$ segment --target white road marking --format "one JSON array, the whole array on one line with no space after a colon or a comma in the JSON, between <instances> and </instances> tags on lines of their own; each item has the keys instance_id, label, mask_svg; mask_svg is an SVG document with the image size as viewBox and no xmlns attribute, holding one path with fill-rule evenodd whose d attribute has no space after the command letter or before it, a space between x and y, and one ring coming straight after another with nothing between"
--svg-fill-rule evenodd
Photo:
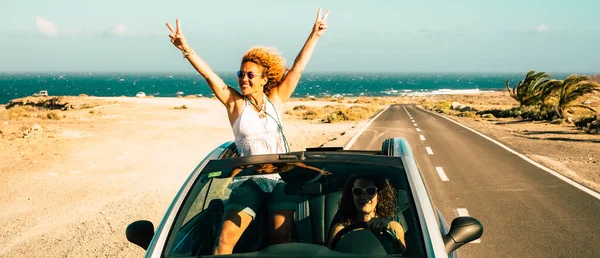
<instances>
[{"instance_id":1,"label":"white road marking","mask_svg":"<svg viewBox=\"0 0 600 258\"><path fill-rule=\"evenodd\" d=\"M426 150L429 155L433 155L434 154L431 148L430 147L426 147Z\"/></svg>"},{"instance_id":2,"label":"white road marking","mask_svg":"<svg viewBox=\"0 0 600 258\"><path fill-rule=\"evenodd\" d=\"M418 128L416 128L416 131L418 132L422 131Z\"/></svg>"},{"instance_id":3,"label":"white road marking","mask_svg":"<svg viewBox=\"0 0 600 258\"><path fill-rule=\"evenodd\" d=\"M441 117L462 127L490 141L521 158L539 168L551 174L567 183L600 200L600 194L584 186L561 174L538 163L524 155L487 136L473 129L451 119L442 115L432 112L422 108L417 107L424 111Z\"/></svg>"},{"instance_id":4,"label":"white road marking","mask_svg":"<svg viewBox=\"0 0 600 258\"><path fill-rule=\"evenodd\" d=\"M466 217L470 216L468 210L465 208L457 208L457 212L459 217ZM475 240L468 243L481 243L481 239L477 239Z\"/></svg>"},{"instance_id":5,"label":"white road marking","mask_svg":"<svg viewBox=\"0 0 600 258\"><path fill-rule=\"evenodd\" d=\"M414 123L415 123L415 120L410 120ZM412 119L412 118L411 117L411 119Z\"/></svg>"},{"instance_id":6,"label":"white road marking","mask_svg":"<svg viewBox=\"0 0 600 258\"><path fill-rule=\"evenodd\" d=\"M457 208L457 212L459 217L465 217L470 216L467 209L465 208Z\"/></svg>"},{"instance_id":7,"label":"white road marking","mask_svg":"<svg viewBox=\"0 0 600 258\"><path fill-rule=\"evenodd\" d=\"M425 141L425 137L423 135L419 135L421 140L424 141Z\"/></svg>"},{"instance_id":8,"label":"white road marking","mask_svg":"<svg viewBox=\"0 0 600 258\"><path fill-rule=\"evenodd\" d=\"M442 167L435 167L436 170L438 174L442 181L449 181L449 179L445 173Z\"/></svg>"},{"instance_id":9,"label":"white road marking","mask_svg":"<svg viewBox=\"0 0 600 258\"><path fill-rule=\"evenodd\" d=\"M414 122L414 126L417 126L416 122L415 124Z\"/></svg>"}]
</instances>

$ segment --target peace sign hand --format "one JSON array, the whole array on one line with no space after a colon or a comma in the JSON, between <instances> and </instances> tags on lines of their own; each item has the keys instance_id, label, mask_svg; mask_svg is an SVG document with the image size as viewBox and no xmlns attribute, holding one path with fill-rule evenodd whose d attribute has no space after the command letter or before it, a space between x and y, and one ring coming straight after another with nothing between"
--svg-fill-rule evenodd
<instances>
[{"instance_id":1,"label":"peace sign hand","mask_svg":"<svg viewBox=\"0 0 600 258\"><path fill-rule=\"evenodd\" d=\"M172 26L167 22L166 25L168 27L171 32L171 34L169 34L169 36L173 45L182 51L187 50L189 47L182 32L180 27L180 23L178 19L176 19L176 30L174 30Z\"/></svg>"},{"instance_id":2,"label":"peace sign hand","mask_svg":"<svg viewBox=\"0 0 600 258\"><path fill-rule=\"evenodd\" d=\"M329 13L329 11L328 9L322 17L321 14L321 8L319 8L318 11L315 23L313 27L312 33L319 37L326 31L327 27L326 19Z\"/></svg>"}]
</instances>

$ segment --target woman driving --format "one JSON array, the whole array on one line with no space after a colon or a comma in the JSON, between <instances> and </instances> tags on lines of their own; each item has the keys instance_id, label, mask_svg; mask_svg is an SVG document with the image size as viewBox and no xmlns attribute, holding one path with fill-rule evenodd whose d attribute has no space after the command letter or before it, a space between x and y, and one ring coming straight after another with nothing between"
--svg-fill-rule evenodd
<instances>
[{"instance_id":1,"label":"woman driving","mask_svg":"<svg viewBox=\"0 0 600 258\"><path fill-rule=\"evenodd\" d=\"M336 235L345 227L358 222L366 222L366 228L378 233L386 228L390 230L405 247L404 230L400 223L392 220L396 213L397 209L397 201L395 191L389 182L389 180L366 176L353 176L349 178L344 187L338 210L340 217L340 221L333 226L329 236L329 247L332 248L332 241Z\"/></svg>"}]
</instances>

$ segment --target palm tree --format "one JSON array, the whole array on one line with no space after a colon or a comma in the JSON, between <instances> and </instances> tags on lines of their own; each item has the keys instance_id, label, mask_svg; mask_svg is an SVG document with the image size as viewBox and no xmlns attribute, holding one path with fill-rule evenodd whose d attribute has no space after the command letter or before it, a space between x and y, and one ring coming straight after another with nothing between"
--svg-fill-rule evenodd
<instances>
[{"instance_id":1,"label":"palm tree","mask_svg":"<svg viewBox=\"0 0 600 258\"><path fill-rule=\"evenodd\" d=\"M506 80L505 84L506 88L509 93L511 97L518 101L521 107L526 106L536 105L544 101L554 88L547 85L550 81L550 75L543 72L536 73L533 69L526 74L525 79L520 81L515 85L511 88L509 85L509 80Z\"/></svg>"},{"instance_id":2,"label":"palm tree","mask_svg":"<svg viewBox=\"0 0 600 258\"><path fill-rule=\"evenodd\" d=\"M576 104L575 101L584 95L592 93L595 91L600 91L600 86L598 83L591 81L591 77L583 75L572 74L563 81L558 81L552 86L556 92L556 109L559 115L563 118L567 117L569 113L573 113L572 107L587 109L594 112L597 112L589 106L582 104Z\"/></svg>"}]
</instances>

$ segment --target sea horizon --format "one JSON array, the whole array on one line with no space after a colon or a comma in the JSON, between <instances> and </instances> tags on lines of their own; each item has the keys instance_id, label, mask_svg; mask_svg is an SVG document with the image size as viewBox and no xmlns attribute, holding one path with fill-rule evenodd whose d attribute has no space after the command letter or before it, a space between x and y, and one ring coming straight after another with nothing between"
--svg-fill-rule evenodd
<instances>
[{"instance_id":1,"label":"sea horizon","mask_svg":"<svg viewBox=\"0 0 600 258\"><path fill-rule=\"evenodd\" d=\"M210 97L214 96L205 81L198 73L192 72L0 72L0 104L7 104L10 100L29 96L42 90L46 90L51 96L76 96L83 94L90 96L105 97L134 96L139 92L158 97L174 97L178 95L195 95L205 97ZM307 97L319 97L398 96L448 94L463 94L505 90L505 81L509 80L511 86L524 78L526 72L519 73L501 72L472 72L468 73L460 72L422 72L418 73L410 72L305 72L302 77L292 97L298 98ZM234 71L216 71L226 83L237 90L237 79ZM574 73L548 73L555 79L563 79ZM578 74L595 75L587 73Z\"/></svg>"}]
</instances>

